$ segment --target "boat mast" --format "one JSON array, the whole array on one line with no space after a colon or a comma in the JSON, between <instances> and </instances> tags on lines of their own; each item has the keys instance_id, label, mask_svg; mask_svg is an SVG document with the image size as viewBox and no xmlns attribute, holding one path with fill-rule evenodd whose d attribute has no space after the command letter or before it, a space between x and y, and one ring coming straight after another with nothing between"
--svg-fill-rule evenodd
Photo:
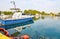
<instances>
[{"instance_id":1,"label":"boat mast","mask_svg":"<svg viewBox=\"0 0 60 39\"><path fill-rule=\"evenodd\" d=\"M11 2L14 6L14 8L10 9L15 11L13 11L14 13L18 10L16 10L16 6L15 1L11 1Z\"/></svg>"},{"instance_id":2,"label":"boat mast","mask_svg":"<svg viewBox=\"0 0 60 39\"><path fill-rule=\"evenodd\" d=\"M13 2L14 8L12 8L10 9L15 11L13 12L17 12L21 9L17 8L16 7L15 1L11 1L12 4Z\"/></svg>"},{"instance_id":3,"label":"boat mast","mask_svg":"<svg viewBox=\"0 0 60 39\"><path fill-rule=\"evenodd\" d=\"M13 2L14 8L15 10L16 8L16 6L15 1L11 1L12 4Z\"/></svg>"}]
</instances>

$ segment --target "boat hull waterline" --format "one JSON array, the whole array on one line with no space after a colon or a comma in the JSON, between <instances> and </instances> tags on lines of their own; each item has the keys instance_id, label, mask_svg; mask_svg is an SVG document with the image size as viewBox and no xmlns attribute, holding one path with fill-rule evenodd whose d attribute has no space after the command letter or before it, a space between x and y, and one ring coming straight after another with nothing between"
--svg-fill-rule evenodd
<instances>
[{"instance_id":1,"label":"boat hull waterline","mask_svg":"<svg viewBox=\"0 0 60 39\"><path fill-rule=\"evenodd\" d=\"M10 25L20 23L25 22L31 20L33 20L33 18L27 18L23 19L19 19L9 20L0 20L2 26L3 25Z\"/></svg>"}]
</instances>

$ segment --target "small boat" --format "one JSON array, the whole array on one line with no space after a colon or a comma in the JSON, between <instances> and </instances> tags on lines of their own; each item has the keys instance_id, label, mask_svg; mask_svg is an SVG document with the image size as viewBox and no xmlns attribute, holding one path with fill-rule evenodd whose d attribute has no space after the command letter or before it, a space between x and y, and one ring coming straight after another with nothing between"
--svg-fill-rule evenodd
<instances>
[{"instance_id":1,"label":"small boat","mask_svg":"<svg viewBox=\"0 0 60 39\"><path fill-rule=\"evenodd\" d=\"M9 25L14 24L21 23L33 20L33 16L27 15L22 15L22 13L14 13L12 17L10 18L4 19L0 19L0 25ZM3 18L3 17L2 16L2 18Z\"/></svg>"},{"instance_id":2,"label":"small boat","mask_svg":"<svg viewBox=\"0 0 60 39\"><path fill-rule=\"evenodd\" d=\"M3 28L0 28L0 33L5 34L3 35L9 36L9 35L8 31Z\"/></svg>"},{"instance_id":3,"label":"small boat","mask_svg":"<svg viewBox=\"0 0 60 39\"><path fill-rule=\"evenodd\" d=\"M28 15L21 15L24 13L20 12L16 12L20 9L17 9L14 1L11 2L14 4L14 10L13 8L14 12L14 13L11 18L6 18L6 16L3 15L1 18L3 19L0 19L0 25L10 25L20 23L24 23L25 22L26 23L28 21L34 20L33 19L34 16ZM3 18L5 17L5 19Z\"/></svg>"}]
</instances>

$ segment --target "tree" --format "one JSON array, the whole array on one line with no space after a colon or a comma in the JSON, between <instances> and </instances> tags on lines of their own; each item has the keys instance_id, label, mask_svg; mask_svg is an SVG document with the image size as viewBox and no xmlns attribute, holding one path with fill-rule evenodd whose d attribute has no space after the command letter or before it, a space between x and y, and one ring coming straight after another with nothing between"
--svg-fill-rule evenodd
<instances>
[{"instance_id":1,"label":"tree","mask_svg":"<svg viewBox=\"0 0 60 39\"><path fill-rule=\"evenodd\" d=\"M53 15L55 13L51 12L49 13Z\"/></svg>"},{"instance_id":2,"label":"tree","mask_svg":"<svg viewBox=\"0 0 60 39\"><path fill-rule=\"evenodd\" d=\"M50 12L51 17L52 16L54 16L56 15L52 12Z\"/></svg>"},{"instance_id":3,"label":"tree","mask_svg":"<svg viewBox=\"0 0 60 39\"><path fill-rule=\"evenodd\" d=\"M24 10L24 13L27 14L35 15L36 13L40 14L40 12L36 10L30 10L32 9L28 10Z\"/></svg>"},{"instance_id":4,"label":"tree","mask_svg":"<svg viewBox=\"0 0 60 39\"><path fill-rule=\"evenodd\" d=\"M43 12L40 14L45 15L46 14L45 11L41 11Z\"/></svg>"},{"instance_id":5,"label":"tree","mask_svg":"<svg viewBox=\"0 0 60 39\"><path fill-rule=\"evenodd\" d=\"M8 15L12 15L14 13L9 11L4 11L3 14Z\"/></svg>"},{"instance_id":6,"label":"tree","mask_svg":"<svg viewBox=\"0 0 60 39\"><path fill-rule=\"evenodd\" d=\"M0 10L0 14L1 16L1 12Z\"/></svg>"},{"instance_id":7,"label":"tree","mask_svg":"<svg viewBox=\"0 0 60 39\"><path fill-rule=\"evenodd\" d=\"M27 14L28 16L29 12L28 10L24 10L24 14Z\"/></svg>"},{"instance_id":8,"label":"tree","mask_svg":"<svg viewBox=\"0 0 60 39\"><path fill-rule=\"evenodd\" d=\"M60 11L58 14L60 15Z\"/></svg>"}]
</instances>

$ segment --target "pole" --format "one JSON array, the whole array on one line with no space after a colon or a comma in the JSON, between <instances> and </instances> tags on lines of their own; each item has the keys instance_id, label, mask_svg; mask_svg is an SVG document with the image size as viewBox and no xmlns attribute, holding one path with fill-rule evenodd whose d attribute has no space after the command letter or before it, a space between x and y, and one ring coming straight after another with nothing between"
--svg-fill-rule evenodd
<instances>
[{"instance_id":1,"label":"pole","mask_svg":"<svg viewBox=\"0 0 60 39\"><path fill-rule=\"evenodd\" d=\"M11 1L11 3L13 3L15 10L16 8L15 1Z\"/></svg>"}]
</instances>

